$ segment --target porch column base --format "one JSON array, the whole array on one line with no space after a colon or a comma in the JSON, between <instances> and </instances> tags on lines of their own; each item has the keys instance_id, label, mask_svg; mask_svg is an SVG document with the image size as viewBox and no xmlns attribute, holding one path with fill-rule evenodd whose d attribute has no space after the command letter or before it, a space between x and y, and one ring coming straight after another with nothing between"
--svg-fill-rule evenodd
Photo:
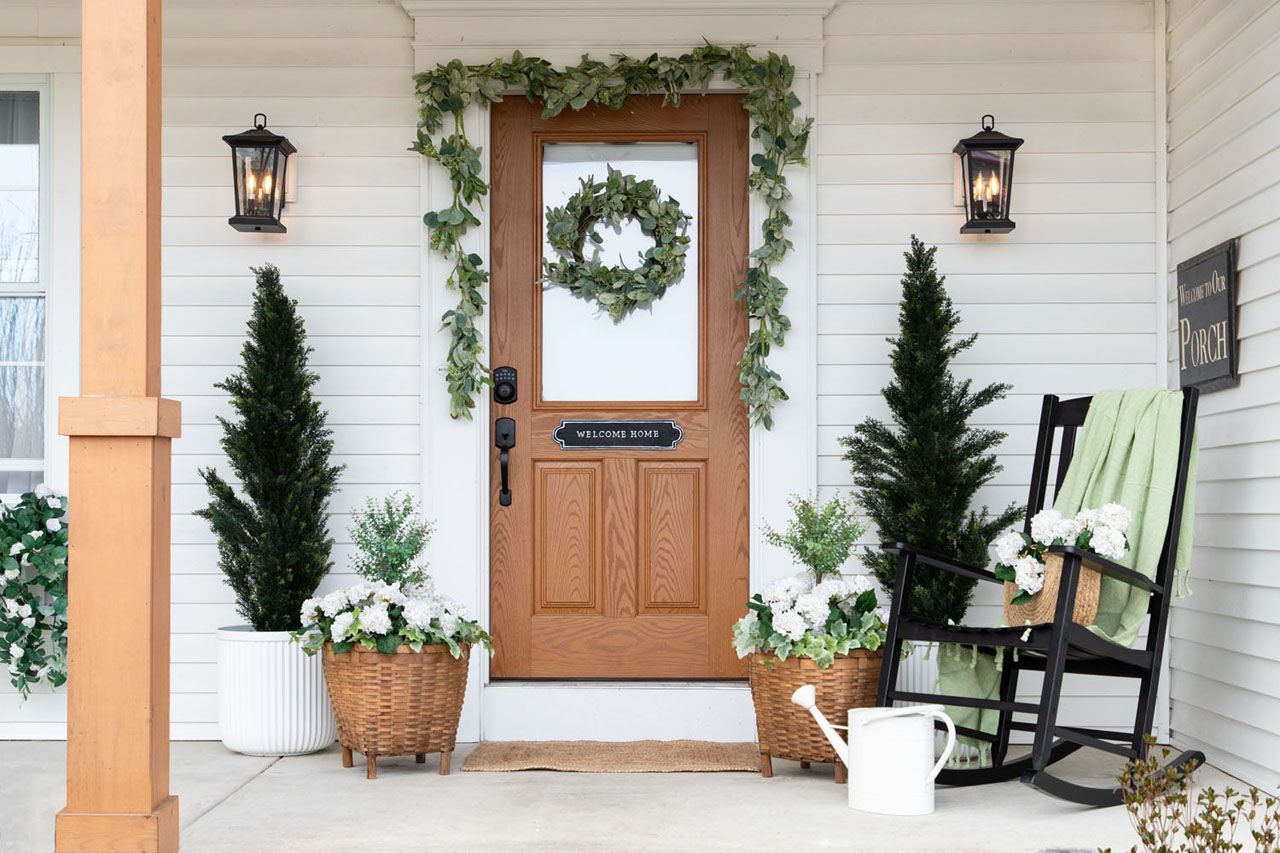
<instances>
[{"instance_id":1,"label":"porch column base","mask_svg":"<svg viewBox=\"0 0 1280 853\"><path fill-rule=\"evenodd\" d=\"M177 796L168 796L151 813L120 813L110 814L76 813L65 808L57 814L55 826L55 853L176 853L179 848L179 813Z\"/></svg>"}]
</instances>

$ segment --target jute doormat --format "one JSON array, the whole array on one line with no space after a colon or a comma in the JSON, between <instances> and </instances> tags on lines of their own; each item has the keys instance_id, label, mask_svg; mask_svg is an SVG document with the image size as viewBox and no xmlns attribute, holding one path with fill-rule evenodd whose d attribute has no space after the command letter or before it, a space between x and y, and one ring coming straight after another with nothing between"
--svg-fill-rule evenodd
<instances>
[{"instance_id":1,"label":"jute doormat","mask_svg":"<svg viewBox=\"0 0 1280 853\"><path fill-rule=\"evenodd\" d=\"M663 741L646 740L623 742L578 741L484 741L466 758L462 771L496 772L530 770L609 773L759 771L759 750L755 743L724 743L688 740Z\"/></svg>"}]
</instances>

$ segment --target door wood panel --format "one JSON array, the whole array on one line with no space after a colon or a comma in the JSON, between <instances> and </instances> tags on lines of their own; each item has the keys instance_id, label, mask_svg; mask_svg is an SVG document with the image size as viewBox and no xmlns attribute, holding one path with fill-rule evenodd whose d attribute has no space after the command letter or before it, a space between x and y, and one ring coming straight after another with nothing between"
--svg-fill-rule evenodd
<instances>
[{"instance_id":1,"label":"door wood panel","mask_svg":"<svg viewBox=\"0 0 1280 853\"><path fill-rule=\"evenodd\" d=\"M539 598L538 609L598 610L601 596L602 543L599 529L603 472L601 462L535 462L534 467L537 492L534 508Z\"/></svg>"},{"instance_id":2,"label":"door wood panel","mask_svg":"<svg viewBox=\"0 0 1280 853\"><path fill-rule=\"evenodd\" d=\"M705 611L701 595L704 564L703 535L705 510L702 484L705 464L700 462L677 463L659 462L640 462L640 489L639 560L643 581L645 612L675 609Z\"/></svg>"},{"instance_id":3,"label":"door wood panel","mask_svg":"<svg viewBox=\"0 0 1280 853\"><path fill-rule=\"evenodd\" d=\"M517 443L510 453L511 506L500 506L497 450L492 450L491 551L491 625L496 651L490 672L496 679L737 679L746 671L732 650L731 627L743 610L748 592L749 512L747 415L739 397L737 370L747 332L746 317L735 295L744 274L748 251L748 120L737 95L686 96L679 108L663 107L659 97L632 97L620 111L595 106L549 119L523 98L492 106L491 362L517 367L522 383L516 403L493 406L492 416L515 419ZM698 287L698 399L675 403L646 400L553 402L541 399L541 348L542 146L562 142L696 142L698 158L697 277L674 285ZM673 450L563 449L551 436L563 419L675 420L685 434Z\"/></svg>"}]
</instances>

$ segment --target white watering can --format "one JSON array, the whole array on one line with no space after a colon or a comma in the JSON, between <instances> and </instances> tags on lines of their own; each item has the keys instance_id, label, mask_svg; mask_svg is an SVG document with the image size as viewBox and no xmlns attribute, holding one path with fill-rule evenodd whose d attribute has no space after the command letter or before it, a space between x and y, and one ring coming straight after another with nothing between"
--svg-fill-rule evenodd
<instances>
[{"instance_id":1,"label":"white watering can","mask_svg":"<svg viewBox=\"0 0 1280 853\"><path fill-rule=\"evenodd\" d=\"M924 815L934 812L934 781L955 747L955 725L940 704L893 708L855 708L848 711L847 744L836 731L839 726L832 725L816 706L816 687L806 684L793 693L792 702L810 711L848 769L848 806L856 810L895 815ZM947 730L947 741L941 757L934 763L934 719L943 721Z\"/></svg>"}]
</instances>

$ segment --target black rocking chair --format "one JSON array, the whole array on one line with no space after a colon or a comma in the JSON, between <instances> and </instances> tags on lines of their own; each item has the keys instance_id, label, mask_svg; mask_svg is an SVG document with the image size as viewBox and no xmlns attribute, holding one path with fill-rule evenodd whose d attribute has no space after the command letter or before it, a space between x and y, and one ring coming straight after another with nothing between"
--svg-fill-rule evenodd
<instances>
[{"instance_id":1,"label":"black rocking chair","mask_svg":"<svg viewBox=\"0 0 1280 853\"><path fill-rule=\"evenodd\" d=\"M957 733L991 744L991 767L945 769L937 782L958 787L1016 779L1052 795L1081 804L1102 807L1123 803L1123 791L1117 786L1102 788L1073 784L1047 772L1051 764L1085 746L1129 757L1144 756L1155 713L1158 681L1174 584L1174 567L1198 401L1198 389L1185 388L1183 399L1177 472L1168 528L1154 580L1099 556L1074 547L1055 547L1064 557L1054 622L1029 629L1023 627L989 628L932 624L912 615L906 606L914 568L921 564L1001 585L993 573L904 543L884 543L881 548L898 556L898 567L887 632L885 658L878 694L878 705L889 706L895 701L934 702L999 711L995 734L957 726ZM896 690L903 641L950 643L974 646L983 651L1018 648L1018 656L1004 655L998 699L937 695ZM1071 621L1081 562L1086 557L1102 574L1151 592L1146 648L1126 648L1103 639ZM1137 679L1140 686L1132 731L1117 731L1061 726L1056 721L1064 674L1073 673ZM1061 488L1073 453L1077 430L1084 422L1091 397L1064 400L1045 395L1034 458L1026 522L1045 505L1055 430L1062 429L1055 493ZM1016 701L1018 676L1023 669L1045 672L1039 703ZM1012 731L1035 732L1031 754L1016 760L1006 760ZM1187 750L1169 764L1180 773L1204 761L1203 753ZM1032 715L1034 721L1015 721L1014 715Z\"/></svg>"}]
</instances>

